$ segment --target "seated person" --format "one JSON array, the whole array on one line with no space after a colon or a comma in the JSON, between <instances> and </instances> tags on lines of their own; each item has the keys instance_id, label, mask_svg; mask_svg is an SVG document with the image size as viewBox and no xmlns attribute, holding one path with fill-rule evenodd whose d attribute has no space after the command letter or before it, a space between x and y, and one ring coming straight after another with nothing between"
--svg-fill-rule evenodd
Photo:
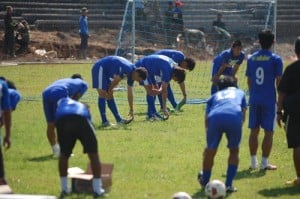
<instances>
[{"instance_id":1,"label":"seated person","mask_svg":"<svg viewBox=\"0 0 300 199\"><path fill-rule=\"evenodd\" d=\"M214 50L216 54L217 54L226 49L227 47L228 49L229 42L231 38L231 36L229 32L227 30L225 24L222 20L223 16L222 13L218 13L217 15L217 19L215 21L214 20L212 25L215 33L215 35L214 39L216 43Z\"/></svg>"},{"instance_id":2,"label":"seated person","mask_svg":"<svg viewBox=\"0 0 300 199\"><path fill-rule=\"evenodd\" d=\"M15 39L16 43L20 45L20 47L17 51L16 53L19 54L26 52L27 52L30 39L29 36L29 26L26 20L22 20L17 26L16 36Z\"/></svg>"}]
</instances>

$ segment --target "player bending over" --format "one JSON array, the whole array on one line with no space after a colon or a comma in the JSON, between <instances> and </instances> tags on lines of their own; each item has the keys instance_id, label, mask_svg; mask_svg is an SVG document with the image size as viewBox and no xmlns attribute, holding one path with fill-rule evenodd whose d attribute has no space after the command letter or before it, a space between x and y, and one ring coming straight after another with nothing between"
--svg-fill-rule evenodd
<instances>
[{"instance_id":1,"label":"player bending over","mask_svg":"<svg viewBox=\"0 0 300 199\"><path fill-rule=\"evenodd\" d=\"M97 90L99 96L98 99L98 106L102 121L102 127L106 127L111 125L106 115L106 101L109 108L113 114L118 124L126 124L130 123L133 119L133 90L132 92L133 81L141 81L146 79L147 75L147 70L144 68L140 68L136 69L134 65L129 61L123 57L115 56L108 56L98 60L93 66L92 71L93 88ZM128 120L122 118L119 113L115 101L113 94L113 90L124 77L127 76L127 83L128 101L130 110L129 115L132 118Z\"/></svg>"},{"instance_id":2,"label":"player bending over","mask_svg":"<svg viewBox=\"0 0 300 199\"><path fill-rule=\"evenodd\" d=\"M213 61L212 72L212 77L211 82L212 80L211 94L213 94L218 91L217 90L217 84L218 80L221 75L227 75L232 76L235 80L237 85L237 79L236 74L245 57L245 53L242 50L242 45L241 41L237 40L232 43L232 44L231 48L222 52L215 57Z\"/></svg>"},{"instance_id":3,"label":"player bending over","mask_svg":"<svg viewBox=\"0 0 300 199\"><path fill-rule=\"evenodd\" d=\"M153 54L164 55L173 59L178 65L180 67L187 70L191 71L194 69L195 65L195 61L191 58L186 58L183 52L177 50L169 49L161 49ZM167 89L168 95L168 99L172 106L175 110L180 110L180 109L186 102L187 96L185 88L185 83L183 82L179 84L180 87L182 92L183 98L180 103L179 102L177 105L170 83ZM161 95L158 95L159 100L162 110L162 99Z\"/></svg>"},{"instance_id":4,"label":"player bending over","mask_svg":"<svg viewBox=\"0 0 300 199\"><path fill-rule=\"evenodd\" d=\"M232 192L237 190L232 184L238 168L239 158L239 148L242 132L242 125L245 119L246 106L246 100L245 93L241 90L235 87L236 85L233 77L229 76L222 76L217 83L219 91L212 95L209 99L207 103L205 120L206 138L207 145L203 154L202 171L198 175L198 180L203 189L209 181L211 176L214 159L219 144L222 137L223 132L225 133L228 142L227 146L229 149L228 165L225 185L227 192Z\"/></svg>"}]
</instances>

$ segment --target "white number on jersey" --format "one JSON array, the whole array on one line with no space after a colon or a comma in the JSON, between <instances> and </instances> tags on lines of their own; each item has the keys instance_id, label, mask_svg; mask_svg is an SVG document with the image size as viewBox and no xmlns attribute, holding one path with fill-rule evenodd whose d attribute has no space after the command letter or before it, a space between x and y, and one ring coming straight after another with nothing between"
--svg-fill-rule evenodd
<instances>
[{"instance_id":1,"label":"white number on jersey","mask_svg":"<svg viewBox=\"0 0 300 199\"><path fill-rule=\"evenodd\" d=\"M224 90L226 91L219 92L216 94L217 100L232 99L236 97L236 95L234 91L235 90L228 89L230 90Z\"/></svg>"},{"instance_id":2,"label":"white number on jersey","mask_svg":"<svg viewBox=\"0 0 300 199\"><path fill-rule=\"evenodd\" d=\"M256 84L261 85L264 83L264 71L262 67L258 67L256 70L256 74L255 72L256 76L256 81L255 79L256 83Z\"/></svg>"}]
</instances>

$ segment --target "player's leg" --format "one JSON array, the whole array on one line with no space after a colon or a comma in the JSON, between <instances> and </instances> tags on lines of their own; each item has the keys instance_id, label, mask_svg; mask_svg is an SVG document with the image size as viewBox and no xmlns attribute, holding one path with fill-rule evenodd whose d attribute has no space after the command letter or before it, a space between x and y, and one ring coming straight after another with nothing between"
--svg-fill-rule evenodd
<instances>
[{"instance_id":1,"label":"player's leg","mask_svg":"<svg viewBox=\"0 0 300 199\"><path fill-rule=\"evenodd\" d=\"M109 126L109 122L106 115L106 97L107 93L106 91L108 88L108 84L105 77L104 76L103 72L103 68L100 63L97 64L95 64L92 69L92 84L93 88L97 89L98 97L98 109L100 114L102 126L104 127Z\"/></svg>"},{"instance_id":2,"label":"player's leg","mask_svg":"<svg viewBox=\"0 0 300 199\"><path fill-rule=\"evenodd\" d=\"M259 121L260 115L260 109L258 105L252 104L249 108L249 123L248 127L252 130L250 130L249 142L250 160L251 158L250 168L253 169L257 168L258 164L257 156L258 144L258 136L260 129L259 125L260 125Z\"/></svg>"},{"instance_id":3,"label":"player's leg","mask_svg":"<svg viewBox=\"0 0 300 199\"><path fill-rule=\"evenodd\" d=\"M272 105L267 105L262 107L262 116L261 125L264 130L264 137L262 143L262 152L261 169L270 170L274 170L277 168L276 166L269 163L268 159L270 155L273 143L273 138L275 122L276 111L275 104L270 104Z\"/></svg>"},{"instance_id":4,"label":"player's leg","mask_svg":"<svg viewBox=\"0 0 300 199\"><path fill-rule=\"evenodd\" d=\"M167 90L168 96L167 96L169 101L174 109L177 107L177 103L176 101L172 90L170 84L168 84ZM159 93L158 97L160 105L161 110L163 109L162 100L162 95L160 94Z\"/></svg>"},{"instance_id":5,"label":"player's leg","mask_svg":"<svg viewBox=\"0 0 300 199\"><path fill-rule=\"evenodd\" d=\"M292 148L293 150L293 161L296 174L296 178L288 181L286 182L287 184L296 185L300 185L300 135L299 131L300 127L300 120L295 117L293 117L287 116L287 119L285 123L286 136L287 140L288 148Z\"/></svg>"},{"instance_id":6,"label":"player's leg","mask_svg":"<svg viewBox=\"0 0 300 199\"><path fill-rule=\"evenodd\" d=\"M112 96L111 98L107 98L107 104L109 108L113 114L115 118L115 119L118 123L122 121L122 119L118 111L116 103L114 97Z\"/></svg>"},{"instance_id":7,"label":"player's leg","mask_svg":"<svg viewBox=\"0 0 300 199\"><path fill-rule=\"evenodd\" d=\"M91 167L93 175L93 183L92 181L93 186L93 190L95 194L101 196L104 192L103 188L102 190L101 171L101 164L98 152L98 146L95 129L94 128L92 124L86 119L82 117L78 118L78 123L82 125L81 126L77 128L81 130L78 131L78 137L84 149L84 153L87 153L90 161L91 163Z\"/></svg>"},{"instance_id":8,"label":"player's leg","mask_svg":"<svg viewBox=\"0 0 300 199\"><path fill-rule=\"evenodd\" d=\"M214 158L217 151L218 146L222 136L222 127L220 117L210 117L208 121L208 126L206 136L206 140L207 146L204 151L203 155L202 170L202 175L200 179L198 179L202 187L203 187L209 182L212 171L213 164L214 162Z\"/></svg>"},{"instance_id":9,"label":"player's leg","mask_svg":"<svg viewBox=\"0 0 300 199\"><path fill-rule=\"evenodd\" d=\"M0 185L2 185L7 184L5 178L4 163L2 149L2 147L0 147ZM0 141L1 141L1 137L0 136ZM3 142L0 142L1 143Z\"/></svg>"},{"instance_id":10,"label":"player's leg","mask_svg":"<svg viewBox=\"0 0 300 199\"><path fill-rule=\"evenodd\" d=\"M229 148L228 166L227 171L226 180L225 184L227 188L227 192L232 192L237 190L233 185L233 180L237 172L239 161L239 147L242 135L242 123L243 119L240 113L235 115L228 115L226 118L227 122L223 122L225 123L225 130L228 143L227 147Z\"/></svg>"},{"instance_id":11,"label":"player's leg","mask_svg":"<svg viewBox=\"0 0 300 199\"><path fill-rule=\"evenodd\" d=\"M43 107L45 116L47 123L47 128L46 130L47 138L52 148L53 155L57 157L58 157L60 153L60 149L58 144L57 142L55 130L54 118L56 109L56 103L53 103L45 98L44 96L43 98Z\"/></svg>"},{"instance_id":12,"label":"player's leg","mask_svg":"<svg viewBox=\"0 0 300 199\"><path fill-rule=\"evenodd\" d=\"M67 116L60 118L56 123L56 124L58 140L60 144L61 149L61 153L59 157L59 161L58 163L61 186L61 190L62 190L61 196L63 196L69 193L67 173L68 165L68 160L69 158L76 141L75 133L74 135L73 133L77 126L75 125L77 121L74 120L72 116Z\"/></svg>"},{"instance_id":13,"label":"player's leg","mask_svg":"<svg viewBox=\"0 0 300 199\"><path fill-rule=\"evenodd\" d=\"M146 93L147 109L147 118L149 119L153 118L156 112L155 103L155 96L150 95L149 90L153 89L152 88L152 85L150 84L146 85L144 85L145 91L146 89Z\"/></svg>"}]
</instances>

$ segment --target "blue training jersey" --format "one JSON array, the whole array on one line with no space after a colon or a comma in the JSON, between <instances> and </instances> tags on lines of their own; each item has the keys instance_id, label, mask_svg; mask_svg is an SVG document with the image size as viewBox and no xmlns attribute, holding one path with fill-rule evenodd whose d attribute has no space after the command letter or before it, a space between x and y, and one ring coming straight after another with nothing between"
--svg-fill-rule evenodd
<instances>
[{"instance_id":1,"label":"blue training jersey","mask_svg":"<svg viewBox=\"0 0 300 199\"><path fill-rule=\"evenodd\" d=\"M183 52L177 50L169 49L164 49L157 51L153 54L164 55L170 58L171 58L178 64L180 64L185 58L185 54L184 56Z\"/></svg>"},{"instance_id":2,"label":"blue training jersey","mask_svg":"<svg viewBox=\"0 0 300 199\"><path fill-rule=\"evenodd\" d=\"M87 105L84 104L80 102L74 100L70 98L63 98L58 101L58 105L56 110L55 119L57 120L62 117L64 116L71 115L78 115L84 117L89 120L91 120L91 116L88 108Z\"/></svg>"},{"instance_id":3,"label":"blue training jersey","mask_svg":"<svg viewBox=\"0 0 300 199\"><path fill-rule=\"evenodd\" d=\"M160 77L163 82L169 83L172 77L173 68L178 65L174 62L174 60L166 56L162 55L157 55L153 54L153 55L146 56L137 61L137 63L135 64L137 68L140 67L145 67L147 70L149 78L150 77Z\"/></svg>"},{"instance_id":4,"label":"blue training jersey","mask_svg":"<svg viewBox=\"0 0 300 199\"><path fill-rule=\"evenodd\" d=\"M87 35L89 34L88 23L87 16L82 16L84 15L80 16L79 20L80 30L79 29L80 33L80 34Z\"/></svg>"},{"instance_id":5,"label":"blue training jersey","mask_svg":"<svg viewBox=\"0 0 300 199\"><path fill-rule=\"evenodd\" d=\"M260 50L256 52L248 59L246 73L246 77L250 78L251 84L249 92L250 96L249 101L251 103L263 103L261 104L275 103L276 99L275 78L282 76L283 70L283 63L281 57L275 54L268 50Z\"/></svg>"},{"instance_id":6,"label":"blue training jersey","mask_svg":"<svg viewBox=\"0 0 300 199\"><path fill-rule=\"evenodd\" d=\"M71 97L71 98L79 93L81 96L86 92L88 88L88 84L83 80L79 78L74 78L76 79L70 78L64 78L66 79L61 79L54 82L43 91L45 92L43 92L46 96L47 97L56 99L56 96L51 96L51 93L56 91L57 90L61 91L62 88L66 91L68 92L68 96Z\"/></svg>"},{"instance_id":7,"label":"blue training jersey","mask_svg":"<svg viewBox=\"0 0 300 199\"><path fill-rule=\"evenodd\" d=\"M229 64L229 66L225 68L225 69L222 74L232 76L233 74L233 66L236 64L241 65L245 57L245 53L243 52L238 56L233 56L233 53L231 49L229 49L224 51L223 51L214 58L213 63L212 76L214 76L218 71L223 63Z\"/></svg>"},{"instance_id":8,"label":"blue training jersey","mask_svg":"<svg viewBox=\"0 0 300 199\"><path fill-rule=\"evenodd\" d=\"M15 89L10 89L10 88L8 89L10 101L12 111L13 110L15 110L17 106L17 105L19 102L21 98L21 94Z\"/></svg>"},{"instance_id":9,"label":"blue training jersey","mask_svg":"<svg viewBox=\"0 0 300 199\"><path fill-rule=\"evenodd\" d=\"M219 91L214 94L208 99L206 109L206 114L208 118L212 116L217 114L232 115L237 115L241 116L243 108L245 110L247 105L246 101L246 97L244 91L234 87L229 87L227 88Z\"/></svg>"},{"instance_id":10,"label":"blue training jersey","mask_svg":"<svg viewBox=\"0 0 300 199\"><path fill-rule=\"evenodd\" d=\"M5 110L6 110L6 111L11 109L10 100L9 96L8 87L6 82L2 80L0 80L0 118L2 115L2 111Z\"/></svg>"}]
</instances>

